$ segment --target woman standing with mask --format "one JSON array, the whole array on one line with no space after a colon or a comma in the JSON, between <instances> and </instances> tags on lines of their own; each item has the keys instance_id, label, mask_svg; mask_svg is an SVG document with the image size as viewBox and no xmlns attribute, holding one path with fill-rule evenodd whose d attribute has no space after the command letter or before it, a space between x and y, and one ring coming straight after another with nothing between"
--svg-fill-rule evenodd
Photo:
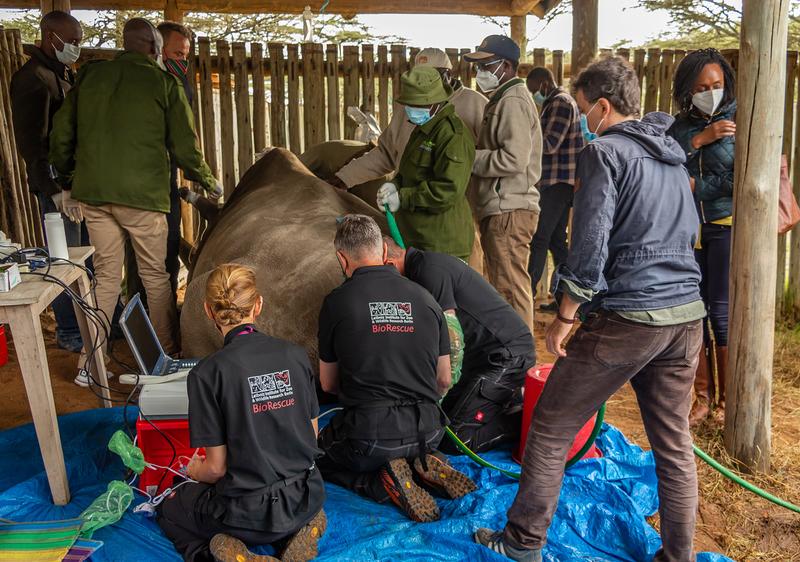
<instances>
[{"instance_id":1,"label":"woman standing with mask","mask_svg":"<svg viewBox=\"0 0 800 562\"><path fill-rule=\"evenodd\" d=\"M716 378L711 368L711 340L707 322L705 325L705 344L701 350L695 382L695 402L690 413L690 425L696 426L708 416L717 390L718 394L716 414L719 420L724 416L725 385L728 363L728 325L729 279L733 203L734 152L736 125L734 121L736 109L734 71L718 50L710 48L692 52L684 58L675 73L673 94L680 111L669 133L681 144L687 155L687 168L693 180L694 196L701 222L696 254L702 273L701 289L713 332L716 363Z\"/></svg>"}]
</instances>

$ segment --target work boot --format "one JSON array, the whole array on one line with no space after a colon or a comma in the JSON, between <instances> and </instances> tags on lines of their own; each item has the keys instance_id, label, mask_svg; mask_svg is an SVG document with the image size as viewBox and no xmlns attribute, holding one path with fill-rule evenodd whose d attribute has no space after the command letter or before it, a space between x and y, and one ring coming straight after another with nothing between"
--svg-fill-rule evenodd
<instances>
[{"instance_id":1,"label":"work boot","mask_svg":"<svg viewBox=\"0 0 800 562\"><path fill-rule=\"evenodd\" d=\"M293 535L286 544L280 555L281 562L306 562L317 557L318 553L318 540L325 533L327 526L327 520L324 510L320 510L310 521Z\"/></svg>"},{"instance_id":2,"label":"work boot","mask_svg":"<svg viewBox=\"0 0 800 562\"><path fill-rule=\"evenodd\" d=\"M694 382L695 400L692 406L689 416L689 425L693 428L701 424L708 416L710 412L711 398L711 375L709 367L709 360L707 347L705 345L701 348Z\"/></svg>"},{"instance_id":3,"label":"work boot","mask_svg":"<svg viewBox=\"0 0 800 562\"><path fill-rule=\"evenodd\" d=\"M716 374L717 378L718 397L714 413L715 422L724 423L725 413L725 399L726 379L728 372L728 346L717 346L715 349L715 354L717 370Z\"/></svg>"},{"instance_id":4,"label":"work boot","mask_svg":"<svg viewBox=\"0 0 800 562\"><path fill-rule=\"evenodd\" d=\"M440 516L439 508L432 496L414 482L412 469L405 458L391 460L387 465L380 469L379 474L384 488L392 501L413 520L419 522L430 522L438 520Z\"/></svg>"},{"instance_id":5,"label":"work boot","mask_svg":"<svg viewBox=\"0 0 800 562\"><path fill-rule=\"evenodd\" d=\"M476 490L477 486L468 476L456 470L446 462L429 453L426 457L427 470L424 468L421 459L417 458L413 463L414 472L418 476L424 487L445 498L454 499L460 498Z\"/></svg>"},{"instance_id":6,"label":"work boot","mask_svg":"<svg viewBox=\"0 0 800 562\"><path fill-rule=\"evenodd\" d=\"M497 553L517 562L543 562L542 549L521 549L515 548L504 542L503 535L503 531L496 531L486 528L479 528L474 535L475 542L484 546Z\"/></svg>"},{"instance_id":7,"label":"work boot","mask_svg":"<svg viewBox=\"0 0 800 562\"><path fill-rule=\"evenodd\" d=\"M225 534L217 534L210 540L210 551L216 562L280 562L278 558L266 555L257 555L249 551L246 545L240 540Z\"/></svg>"}]
</instances>

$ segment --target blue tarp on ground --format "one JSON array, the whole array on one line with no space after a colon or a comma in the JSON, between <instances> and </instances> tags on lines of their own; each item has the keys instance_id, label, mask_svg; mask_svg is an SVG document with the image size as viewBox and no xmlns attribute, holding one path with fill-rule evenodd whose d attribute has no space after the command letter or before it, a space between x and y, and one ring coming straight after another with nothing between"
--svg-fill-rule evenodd
<instances>
[{"instance_id":1,"label":"blue tarp on ground","mask_svg":"<svg viewBox=\"0 0 800 562\"><path fill-rule=\"evenodd\" d=\"M629 443L617 429L607 425L597 442L605 458L582 461L568 471L545 553L547 561L650 561L660 544L660 537L644 518L658 510L653 455ZM505 513L517 491L517 483L496 472L476 466L464 457L453 457L453 465L469 474L478 483L479 491L457 501L440 501L442 520L428 524L412 523L391 505L380 506L333 485L327 485L328 499L325 508L330 525L320 544L321 560L331 561L358 560L501 560L505 559L472 542L472 532L482 526L501 528L505 521ZM122 408L82 412L58 418L73 501L65 507L53 507L33 427L29 425L0 432L0 517L20 521L51 520L75 517L106 489L108 481L122 478L125 471L118 457L105 448L112 433L123 426ZM158 561L181 560L153 521L129 511L118 524L98 531L93 538L105 542L92 561ZM508 450L487 453L488 460L516 471ZM699 554L699 562L716 562L730 560L720 554ZM132 407L127 414L132 425L137 411Z\"/></svg>"}]
</instances>

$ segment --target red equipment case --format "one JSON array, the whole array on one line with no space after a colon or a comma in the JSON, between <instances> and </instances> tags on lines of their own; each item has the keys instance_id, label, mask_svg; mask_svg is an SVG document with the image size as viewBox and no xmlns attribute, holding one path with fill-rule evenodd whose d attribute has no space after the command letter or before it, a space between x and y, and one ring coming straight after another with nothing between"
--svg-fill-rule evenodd
<instances>
[{"instance_id":1,"label":"red equipment case","mask_svg":"<svg viewBox=\"0 0 800 562\"><path fill-rule=\"evenodd\" d=\"M7 342L5 332L5 326L0 323L0 367L4 366L7 362L8 358L8 353Z\"/></svg>"},{"instance_id":2,"label":"red equipment case","mask_svg":"<svg viewBox=\"0 0 800 562\"><path fill-rule=\"evenodd\" d=\"M162 466L170 466L174 470L180 472L181 467L186 465L196 450L190 447L188 419L163 419L147 421L140 416L136 423L137 437L137 446L142 450L146 462ZM139 479L138 487L151 495L155 495L162 492L171 485L175 474L163 469L155 469L146 467ZM202 447L197 454L204 454ZM170 442L174 447L174 454Z\"/></svg>"}]
</instances>

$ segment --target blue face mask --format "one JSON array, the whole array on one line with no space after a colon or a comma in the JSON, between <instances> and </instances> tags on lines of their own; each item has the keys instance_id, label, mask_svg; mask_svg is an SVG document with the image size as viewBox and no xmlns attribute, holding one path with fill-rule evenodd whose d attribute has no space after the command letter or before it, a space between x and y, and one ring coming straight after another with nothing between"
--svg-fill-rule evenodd
<instances>
[{"instance_id":1,"label":"blue face mask","mask_svg":"<svg viewBox=\"0 0 800 562\"><path fill-rule=\"evenodd\" d=\"M405 106L405 111L409 121L417 126L421 126L428 122L431 118L430 109L428 108L424 108Z\"/></svg>"},{"instance_id":2,"label":"blue face mask","mask_svg":"<svg viewBox=\"0 0 800 562\"><path fill-rule=\"evenodd\" d=\"M540 91L538 91L533 94L533 98L535 102L537 105L542 106L546 98L545 97Z\"/></svg>"},{"instance_id":3,"label":"blue face mask","mask_svg":"<svg viewBox=\"0 0 800 562\"><path fill-rule=\"evenodd\" d=\"M589 113L591 113L597 105L597 101L586 114L580 114L580 125L581 131L585 140L589 143L595 140L598 136L598 134L589 130L587 117ZM597 130L601 126L604 119L603 117L598 125Z\"/></svg>"}]
</instances>

